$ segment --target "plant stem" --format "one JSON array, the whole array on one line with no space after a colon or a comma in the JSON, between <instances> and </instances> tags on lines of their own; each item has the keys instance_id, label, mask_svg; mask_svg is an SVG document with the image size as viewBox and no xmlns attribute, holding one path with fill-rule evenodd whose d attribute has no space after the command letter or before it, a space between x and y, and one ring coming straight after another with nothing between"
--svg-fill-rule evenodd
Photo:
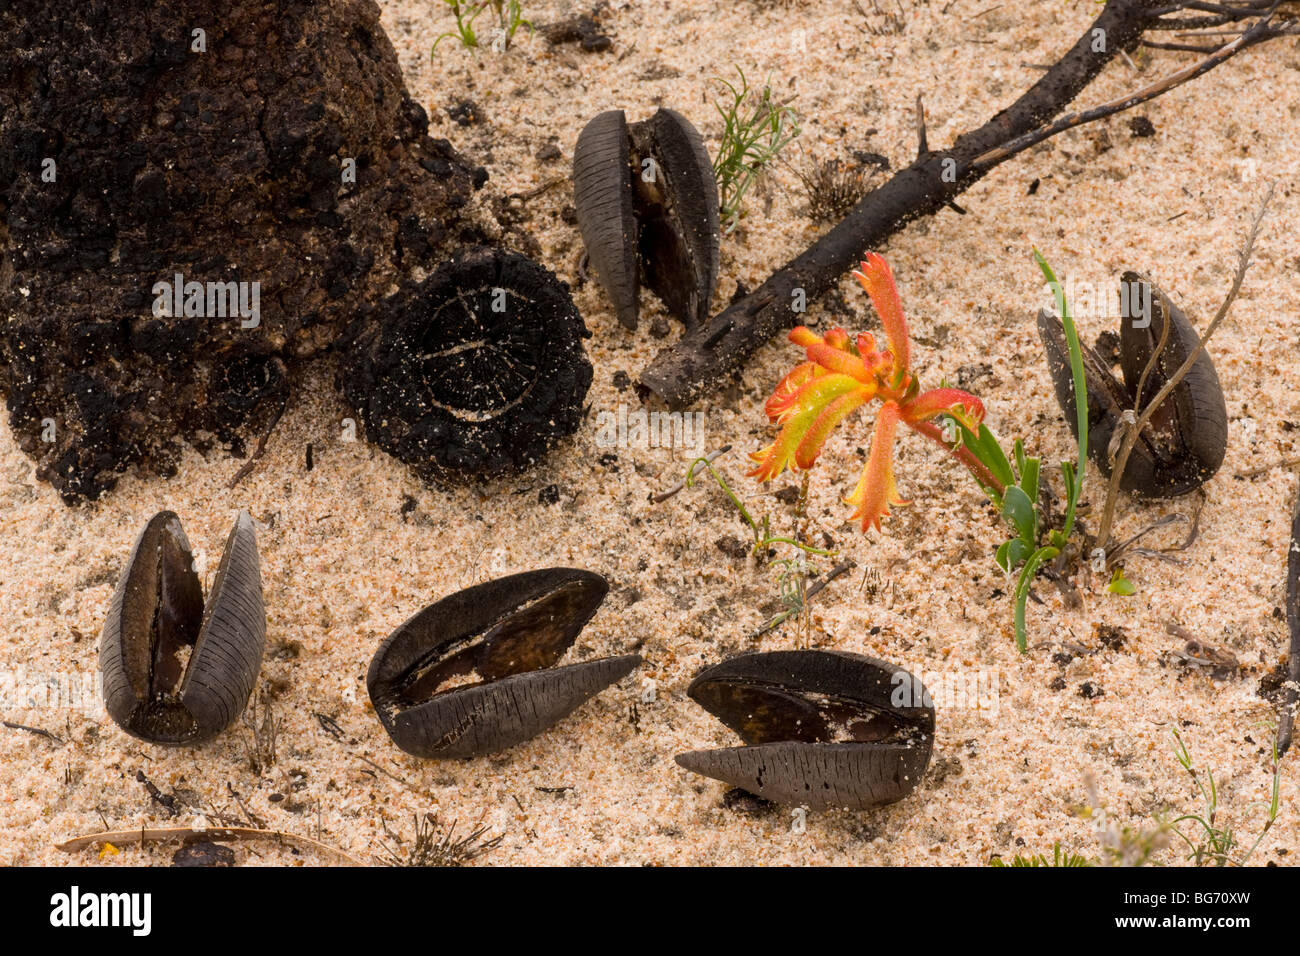
<instances>
[{"instance_id":1,"label":"plant stem","mask_svg":"<svg viewBox=\"0 0 1300 956\"><path fill-rule=\"evenodd\" d=\"M933 440L965 466L982 486L993 490L999 495L1005 493L1006 487L989 470L964 444L955 448L943 438L942 430L932 422L919 422L910 425L915 431Z\"/></svg>"}]
</instances>

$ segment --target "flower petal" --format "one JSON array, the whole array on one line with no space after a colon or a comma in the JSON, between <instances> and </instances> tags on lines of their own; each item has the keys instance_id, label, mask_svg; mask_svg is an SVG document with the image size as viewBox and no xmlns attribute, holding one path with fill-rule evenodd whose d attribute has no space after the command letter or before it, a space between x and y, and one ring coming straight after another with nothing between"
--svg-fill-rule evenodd
<instances>
[{"instance_id":1,"label":"flower petal","mask_svg":"<svg viewBox=\"0 0 1300 956\"><path fill-rule=\"evenodd\" d=\"M778 384L765 404L765 412L772 423L782 423L792 411L799 389L814 378L828 374L813 362L804 362L792 369Z\"/></svg>"},{"instance_id":2,"label":"flower petal","mask_svg":"<svg viewBox=\"0 0 1300 956\"><path fill-rule=\"evenodd\" d=\"M868 293L884 328L897 367L905 369L910 366L910 342L906 322L892 272L886 261L878 253L868 253L860 265L860 269L853 274Z\"/></svg>"},{"instance_id":3,"label":"flower petal","mask_svg":"<svg viewBox=\"0 0 1300 956\"><path fill-rule=\"evenodd\" d=\"M878 414L868 462L854 491L846 502L856 507L852 517L861 520L864 533L871 526L881 531L881 518L888 516L890 506L905 503L898 496L892 469L892 448L898 423L903 415L897 403L891 401L883 404Z\"/></svg>"},{"instance_id":4,"label":"flower petal","mask_svg":"<svg viewBox=\"0 0 1300 956\"><path fill-rule=\"evenodd\" d=\"M836 348L835 346L826 342L817 342L807 347L806 352L808 359L830 372L851 376L864 383L873 379L862 358L854 353Z\"/></svg>"},{"instance_id":5,"label":"flower petal","mask_svg":"<svg viewBox=\"0 0 1300 956\"><path fill-rule=\"evenodd\" d=\"M782 428L773 444L749 457L759 466L748 475L764 482L774 478L788 467L801 468L794 461L795 452L824 409L842 395L857 390L863 390L863 383L847 375L823 374L806 382L793 397L790 408L784 413ZM863 400L868 400L875 391L871 389Z\"/></svg>"},{"instance_id":6,"label":"flower petal","mask_svg":"<svg viewBox=\"0 0 1300 956\"><path fill-rule=\"evenodd\" d=\"M834 327L827 332L824 340L826 344L841 351L849 352L851 350L850 339L846 331L841 327Z\"/></svg>"},{"instance_id":7,"label":"flower petal","mask_svg":"<svg viewBox=\"0 0 1300 956\"><path fill-rule=\"evenodd\" d=\"M903 405L903 417L906 422L911 423L930 420L941 414L950 414L973 431L977 431L979 423L984 420L985 410L980 399L969 393L958 389L948 388L939 388L922 393Z\"/></svg>"},{"instance_id":8,"label":"flower petal","mask_svg":"<svg viewBox=\"0 0 1300 956\"><path fill-rule=\"evenodd\" d=\"M797 469L805 470L812 467L826 439L843 418L869 400L875 390L864 387L860 387L840 396L827 404L808 430L795 451L795 465Z\"/></svg>"},{"instance_id":9,"label":"flower petal","mask_svg":"<svg viewBox=\"0 0 1300 956\"><path fill-rule=\"evenodd\" d=\"M806 348L814 344L820 343L824 341L822 337L813 332L806 327L801 325L794 328L789 332L788 337L789 341L801 347Z\"/></svg>"}]
</instances>

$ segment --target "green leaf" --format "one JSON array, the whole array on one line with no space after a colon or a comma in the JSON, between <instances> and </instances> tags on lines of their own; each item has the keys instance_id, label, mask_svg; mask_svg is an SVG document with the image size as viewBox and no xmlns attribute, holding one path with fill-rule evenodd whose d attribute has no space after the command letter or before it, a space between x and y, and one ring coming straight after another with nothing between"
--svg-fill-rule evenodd
<instances>
[{"instance_id":1,"label":"green leaf","mask_svg":"<svg viewBox=\"0 0 1300 956\"><path fill-rule=\"evenodd\" d=\"M1026 559L1032 551L1032 546L1020 538L1012 538L1004 542L997 550L995 557L996 562L1004 572L1009 574L1012 570Z\"/></svg>"},{"instance_id":2,"label":"green leaf","mask_svg":"<svg viewBox=\"0 0 1300 956\"><path fill-rule=\"evenodd\" d=\"M1031 501L1036 503L1038 499L1040 464L1040 458L1026 458L1021 467L1021 476L1019 484Z\"/></svg>"},{"instance_id":3,"label":"green leaf","mask_svg":"<svg viewBox=\"0 0 1300 956\"><path fill-rule=\"evenodd\" d=\"M1031 546L1036 542L1037 518L1033 502L1019 486L1012 484L1007 487L1003 502L1002 516L1012 524L1022 540Z\"/></svg>"},{"instance_id":4,"label":"green leaf","mask_svg":"<svg viewBox=\"0 0 1300 956\"><path fill-rule=\"evenodd\" d=\"M1064 524L1064 533L1068 537L1074 526L1074 506L1079 496L1086 467L1088 439L1088 414L1084 366L1077 328L1072 318L1061 286L1053 270L1039 251L1034 247L1033 255L1045 277L1054 291L1066 338L1072 373L1072 383L1076 412L1077 452L1077 469L1074 482L1067 484L1067 489L1073 492L1073 497L1069 499Z\"/></svg>"},{"instance_id":5,"label":"green leaf","mask_svg":"<svg viewBox=\"0 0 1300 956\"><path fill-rule=\"evenodd\" d=\"M985 424L981 423L977 437L964 427L960 426L963 432L963 439L974 454L1004 486L1015 484L1015 478L1008 460L998 441Z\"/></svg>"},{"instance_id":6,"label":"green leaf","mask_svg":"<svg viewBox=\"0 0 1300 956\"><path fill-rule=\"evenodd\" d=\"M1111 580L1107 587L1107 591L1111 593L1123 596L1130 596L1136 593L1136 586L1124 576L1122 568L1116 567L1113 572Z\"/></svg>"},{"instance_id":7,"label":"green leaf","mask_svg":"<svg viewBox=\"0 0 1300 956\"><path fill-rule=\"evenodd\" d=\"M1017 472L1023 475L1026 459L1023 442L1021 439L1015 439L1013 449Z\"/></svg>"},{"instance_id":8,"label":"green leaf","mask_svg":"<svg viewBox=\"0 0 1300 956\"><path fill-rule=\"evenodd\" d=\"M1039 549L1030 556L1020 574L1015 591L1015 602L1014 617L1015 637L1018 649L1022 654L1027 651L1026 626L1025 621L1027 599L1031 583L1039 568L1042 564L1055 558L1060 552L1054 547L1045 547Z\"/></svg>"},{"instance_id":9,"label":"green leaf","mask_svg":"<svg viewBox=\"0 0 1300 956\"><path fill-rule=\"evenodd\" d=\"M1060 464L1066 490L1067 506L1072 511L1077 504L1077 499L1079 491L1079 485L1075 480L1075 463L1064 461Z\"/></svg>"}]
</instances>

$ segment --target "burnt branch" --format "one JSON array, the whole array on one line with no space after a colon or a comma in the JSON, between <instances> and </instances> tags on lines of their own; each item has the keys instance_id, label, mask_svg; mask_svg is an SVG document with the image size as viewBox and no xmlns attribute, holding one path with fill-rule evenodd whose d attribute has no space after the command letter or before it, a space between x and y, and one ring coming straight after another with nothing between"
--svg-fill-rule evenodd
<instances>
[{"instance_id":1,"label":"burnt branch","mask_svg":"<svg viewBox=\"0 0 1300 956\"><path fill-rule=\"evenodd\" d=\"M838 225L743 298L737 300L710 321L686 333L676 345L660 353L640 376L641 387L673 408L684 408L723 383L764 343L801 320L794 303L820 298L868 250L876 248L914 219L934 215L1003 162L1059 132L1128 109L1214 68L1245 48L1272 37L1296 33L1296 22L1277 25L1270 19L1279 4L1265 5L1161 4L1148 0L1108 0L1101 13L1062 58L1018 99L979 128L960 135L948 150L923 149L914 162L864 198ZM1137 47L1145 32L1168 24L1161 18L1184 9L1200 10L1233 21L1255 15L1256 23L1209 57L1126 98L1052 122L1118 54Z\"/></svg>"}]
</instances>

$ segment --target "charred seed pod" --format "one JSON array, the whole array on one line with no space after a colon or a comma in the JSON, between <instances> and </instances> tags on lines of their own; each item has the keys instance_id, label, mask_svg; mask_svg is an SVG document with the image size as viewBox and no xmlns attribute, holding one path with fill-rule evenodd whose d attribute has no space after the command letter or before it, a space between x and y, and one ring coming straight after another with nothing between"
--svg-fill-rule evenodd
<instances>
[{"instance_id":1,"label":"charred seed pod","mask_svg":"<svg viewBox=\"0 0 1300 956\"><path fill-rule=\"evenodd\" d=\"M1124 381L1115 377L1108 362L1082 342L1088 407L1090 457L1107 477L1111 472L1110 455L1118 450L1124 412L1132 410L1139 414L1195 350L1200 336L1185 315L1152 281L1133 272L1125 272L1121 284L1120 362ZM1162 404L1144 428L1129 457L1120 487L1143 497L1173 497L1196 489L1216 473L1226 453L1227 417L1223 392L1208 351L1202 351L1187 374ZM1072 432L1077 433L1072 377L1063 326L1059 318L1043 309L1037 321L1059 403ZM1139 396L1135 394L1143 372L1156 349L1166 322L1170 325L1166 343Z\"/></svg>"},{"instance_id":2,"label":"charred seed pod","mask_svg":"<svg viewBox=\"0 0 1300 956\"><path fill-rule=\"evenodd\" d=\"M161 511L151 519L139 537L115 591L101 637L99 662L108 714L127 734L157 744L195 744L212 738L232 724L243 711L258 676L265 643L265 618L256 538L252 519L241 511L230 534L205 608L199 579L193 568L193 556L179 519L172 511Z\"/></svg>"},{"instance_id":3,"label":"charred seed pod","mask_svg":"<svg viewBox=\"0 0 1300 956\"><path fill-rule=\"evenodd\" d=\"M636 329L639 308L638 291L642 281L661 298L669 312L690 328L706 320L718 273L720 233L719 195L710 160L698 131L679 112L661 108L647 120L629 125L622 110L606 111L590 121L579 136L573 159L576 216L591 265L613 303L618 320L629 329Z\"/></svg>"},{"instance_id":4,"label":"charred seed pod","mask_svg":"<svg viewBox=\"0 0 1300 956\"><path fill-rule=\"evenodd\" d=\"M462 475L492 477L531 467L557 440L576 431L593 372L581 342L589 334L566 289L550 272L518 254L478 248L455 258L418 286L393 296L377 329L359 343L355 359L345 375L345 394L362 419L368 436L427 480Z\"/></svg>"},{"instance_id":5,"label":"charred seed pod","mask_svg":"<svg viewBox=\"0 0 1300 956\"><path fill-rule=\"evenodd\" d=\"M602 576L580 570L557 568L522 573L487 582L450 595L416 614L383 641L371 662L366 685L378 716L394 742L405 752L424 758L469 758L503 750L530 739L554 725L599 691L631 672L642 659L634 654L555 667L602 602L609 588ZM444 686L455 679L463 679L450 689Z\"/></svg>"},{"instance_id":6,"label":"charred seed pod","mask_svg":"<svg viewBox=\"0 0 1300 956\"><path fill-rule=\"evenodd\" d=\"M689 752L675 757L681 766L778 803L818 810L835 808L866 809L900 801L914 790L929 762L934 732L934 714L927 690L909 672L865 655L834 651L795 650L744 654L703 670L688 688L689 696L737 733L748 746Z\"/></svg>"}]
</instances>

